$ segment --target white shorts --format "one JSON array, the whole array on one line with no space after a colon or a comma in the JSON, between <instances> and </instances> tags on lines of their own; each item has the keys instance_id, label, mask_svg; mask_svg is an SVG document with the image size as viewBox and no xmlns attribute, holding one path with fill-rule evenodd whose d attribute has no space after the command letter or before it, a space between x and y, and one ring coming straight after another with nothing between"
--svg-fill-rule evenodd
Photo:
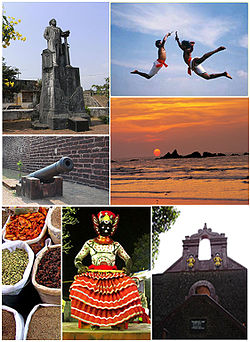
<instances>
[{"instance_id":1,"label":"white shorts","mask_svg":"<svg viewBox=\"0 0 250 342\"><path fill-rule=\"evenodd\" d=\"M206 71L201 64L197 65L196 65L193 63L194 59L198 58L196 57L192 59L190 63L191 70L193 70L196 74L201 75L208 72L206 72Z\"/></svg>"},{"instance_id":2,"label":"white shorts","mask_svg":"<svg viewBox=\"0 0 250 342\"><path fill-rule=\"evenodd\" d=\"M153 64L152 68L151 69L148 74L148 75L152 77L152 76L156 75L161 68L163 66L157 67L155 66L159 64L159 62L157 59Z\"/></svg>"}]
</instances>

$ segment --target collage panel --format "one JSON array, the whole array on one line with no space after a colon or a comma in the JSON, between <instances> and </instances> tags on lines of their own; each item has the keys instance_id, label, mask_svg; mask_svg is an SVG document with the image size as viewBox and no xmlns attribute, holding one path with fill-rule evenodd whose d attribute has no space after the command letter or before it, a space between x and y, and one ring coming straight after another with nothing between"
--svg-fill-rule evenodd
<instances>
[{"instance_id":1,"label":"collage panel","mask_svg":"<svg viewBox=\"0 0 250 342\"><path fill-rule=\"evenodd\" d=\"M249 206L238 206L192 205L190 206L162 207L153 207L152 223L153 239L159 228L162 229L163 216L165 216L165 234L161 234L159 238L159 246L152 271L152 305L153 309L152 320L153 339L161 339L165 340L172 339L247 339L247 271L249 256L247 242L242 237L248 234L249 218Z\"/></svg>"},{"instance_id":2,"label":"collage panel","mask_svg":"<svg viewBox=\"0 0 250 342\"><path fill-rule=\"evenodd\" d=\"M52 206L48 207L2 207L2 247L1 245L2 263L2 340L61 340L61 264L62 266L61 251L62 224L61 215L61 207Z\"/></svg>"},{"instance_id":3,"label":"collage panel","mask_svg":"<svg viewBox=\"0 0 250 342\"><path fill-rule=\"evenodd\" d=\"M112 98L111 104L112 110L111 133L111 204L146 204L150 205L183 204L249 204L249 103L248 98L150 98Z\"/></svg>"},{"instance_id":4,"label":"collage panel","mask_svg":"<svg viewBox=\"0 0 250 342\"><path fill-rule=\"evenodd\" d=\"M77 2L73 3L65 2L54 3L50 2L5 2L3 8L3 134L80 134L109 134L109 4L102 2L97 3ZM39 13L39 18L35 17L32 13Z\"/></svg>"},{"instance_id":5,"label":"collage panel","mask_svg":"<svg viewBox=\"0 0 250 342\"><path fill-rule=\"evenodd\" d=\"M150 339L151 293L151 256L150 247L151 243L150 232L151 211L149 207L68 207L63 209L63 300L64 304L63 327L63 339L97 339L101 340L109 339L113 340L127 339L131 340L138 339L146 340Z\"/></svg>"},{"instance_id":6,"label":"collage panel","mask_svg":"<svg viewBox=\"0 0 250 342\"><path fill-rule=\"evenodd\" d=\"M96 205L109 203L109 136L48 136L44 137L40 136L3 136L3 193L2 200L5 205L24 205L22 204L45 205L53 204L62 205L91 204Z\"/></svg>"},{"instance_id":7,"label":"collage panel","mask_svg":"<svg viewBox=\"0 0 250 342\"><path fill-rule=\"evenodd\" d=\"M111 3L111 92L112 96L173 96L177 97L188 96L248 96L248 3L195 3L189 2L182 3L175 2L171 3Z\"/></svg>"}]
</instances>

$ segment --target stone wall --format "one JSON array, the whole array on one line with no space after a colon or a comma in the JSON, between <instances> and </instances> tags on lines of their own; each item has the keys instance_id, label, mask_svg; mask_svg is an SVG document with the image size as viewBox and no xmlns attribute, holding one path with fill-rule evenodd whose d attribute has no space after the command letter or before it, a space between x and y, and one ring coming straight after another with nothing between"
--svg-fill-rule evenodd
<instances>
[{"instance_id":1,"label":"stone wall","mask_svg":"<svg viewBox=\"0 0 250 342\"><path fill-rule=\"evenodd\" d=\"M29 173L44 167L57 161L64 156L72 157L74 164L74 169L68 174L62 175L65 180L74 182L107 190L109 189L109 137L79 137L29 136L22 137L18 136L14 137L8 136L3 138L3 168L8 168L13 170L17 170L17 162L21 160L23 164L22 169L24 173Z\"/></svg>"}]
</instances>

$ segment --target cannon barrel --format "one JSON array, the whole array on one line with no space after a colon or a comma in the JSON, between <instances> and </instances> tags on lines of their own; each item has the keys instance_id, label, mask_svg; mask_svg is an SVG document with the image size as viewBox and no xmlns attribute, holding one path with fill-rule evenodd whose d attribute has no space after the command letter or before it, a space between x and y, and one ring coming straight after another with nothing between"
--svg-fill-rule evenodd
<instances>
[{"instance_id":1,"label":"cannon barrel","mask_svg":"<svg viewBox=\"0 0 250 342\"><path fill-rule=\"evenodd\" d=\"M27 175L26 177L34 177L39 179L44 182L50 182L54 176L56 176L62 173L69 172L73 169L74 165L72 159L68 157L62 157L60 160L55 163Z\"/></svg>"}]
</instances>

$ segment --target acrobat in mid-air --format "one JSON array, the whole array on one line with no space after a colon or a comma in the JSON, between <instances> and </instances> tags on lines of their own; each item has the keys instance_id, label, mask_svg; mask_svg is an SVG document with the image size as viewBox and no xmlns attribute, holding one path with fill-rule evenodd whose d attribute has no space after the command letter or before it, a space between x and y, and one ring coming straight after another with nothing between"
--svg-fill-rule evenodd
<instances>
[{"instance_id":1,"label":"acrobat in mid-air","mask_svg":"<svg viewBox=\"0 0 250 342\"><path fill-rule=\"evenodd\" d=\"M167 33L162 40L157 40L155 43L155 45L158 49L158 59L154 62L153 66L149 72L150 73L144 73L137 70L132 71L131 74L136 74L148 79L152 78L155 74L156 75L163 65L166 67L169 66L165 63L166 57L166 51L164 46L168 37L172 34L171 33Z\"/></svg>"},{"instance_id":2,"label":"acrobat in mid-air","mask_svg":"<svg viewBox=\"0 0 250 342\"><path fill-rule=\"evenodd\" d=\"M177 31L176 32L175 40L176 40L179 47L184 51L183 54L183 58L185 62L188 66L188 72L190 76L191 74L191 70L199 76L203 78L208 80L210 79L214 79L220 77L226 77L230 79L232 79L232 78L226 71L221 73L212 74L208 74L202 66L201 63L202 63L208 58L214 54L218 52L226 49L225 47L221 46L218 48L210 52L206 53L201 57L198 57L192 58L192 54L195 42L191 41L187 41L183 40L181 43L178 36Z\"/></svg>"}]
</instances>

